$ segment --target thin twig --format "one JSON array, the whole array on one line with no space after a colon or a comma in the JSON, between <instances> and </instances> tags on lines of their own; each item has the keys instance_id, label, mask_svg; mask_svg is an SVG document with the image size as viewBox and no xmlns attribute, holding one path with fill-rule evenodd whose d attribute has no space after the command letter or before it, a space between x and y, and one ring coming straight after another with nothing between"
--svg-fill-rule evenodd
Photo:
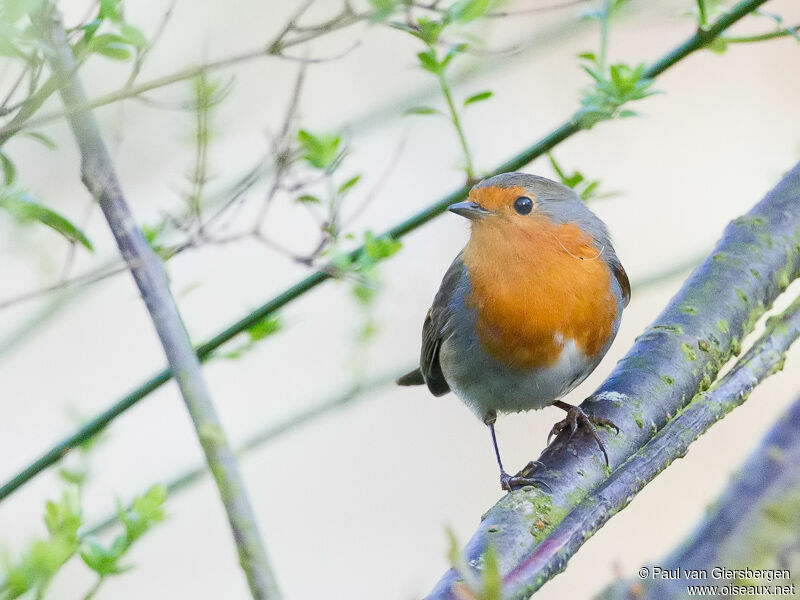
<instances>
[{"instance_id":1,"label":"thin twig","mask_svg":"<svg viewBox=\"0 0 800 600\"><path fill-rule=\"evenodd\" d=\"M193 421L227 513L239 554L253 596L255 600L277 599L280 593L270 568L256 522L235 457L224 434L202 374L202 370L170 291L163 265L144 238L130 211L93 114L87 109L73 109L86 104L85 92L76 74L73 52L66 40L66 32L55 7L51 3L44 15L43 29L53 48L49 60L66 108L70 110L70 125L81 152L83 181L90 193L97 198L123 256L127 263L149 312L180 390Z\"/></svg>"},{"instance_id":2,"label":"thin twig","mask_svg":"<svg viewBox=\"0 0 800 600\"><path fill-rule=\"evenodd\" d=\"M236 452L238 457L243 458L263 446L287 434L295 432L298 428L346 406L352 406L377 390L392 384L399 376L412 368L393 370L356 383L346 390L332 397L312 405L277 423L271 423L255 431L238 445ZM206 465L198 465L171 478L165 485L170 497L200 481L208 472ZM86 530L85 535L98 535L118 521L115 511L110 511L108 515Z\"/></svg>"}]
</instances>

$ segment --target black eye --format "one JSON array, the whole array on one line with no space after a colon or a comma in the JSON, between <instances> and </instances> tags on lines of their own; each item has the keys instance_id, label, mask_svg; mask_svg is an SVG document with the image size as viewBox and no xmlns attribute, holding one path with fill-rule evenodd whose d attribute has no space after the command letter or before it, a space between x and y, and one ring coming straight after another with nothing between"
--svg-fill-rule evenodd
<instances>
[{"instance_id":1,"label":"black eye","mask_svg":"<svg viewBox=\"0 0 800 600\"><path fill-rule=\"evenodd\" d=\"M519 196L514 202L514 208L517 213L521 215L526 215L530 213L533 207L533 202L529 197L523 196Z\"/></svg>"}]
</instances>

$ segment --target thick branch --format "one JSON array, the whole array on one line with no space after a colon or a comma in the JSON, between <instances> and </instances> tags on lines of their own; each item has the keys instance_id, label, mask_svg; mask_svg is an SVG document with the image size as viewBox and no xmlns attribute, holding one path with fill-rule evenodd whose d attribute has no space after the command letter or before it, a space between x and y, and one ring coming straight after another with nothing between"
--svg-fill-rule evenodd
<instances>
[{"instance_id":1,"label":"thick branch","mask_svg":"<svg viewBox=\"0 0 800 600\"><path fill-rule=\"evenodd\" d=\"M684 569L703 569L710 575L714 567L788 569L786 557L796 552L800 542L798 535L800 526L800 397L775 424L754 453L750 456L718 500L714 502L712 512L704 518L686 543L669 557L656 564L663 569L678 569L685 575ZM724 584L719 578L686 580L685 576L674 580L662 580L653 576L652 566L643 579L614 583L597 598L604 600L626 600L634 594L637 600L667 600L685 598L687 585Z\"/></svg>"},{"instance_id":2,"label":"thick branch","mask_svg":"<svg viewBox=\"0 0 800 600\"><path fill-rule=\"evenodd\" d=\"M741 341L764 311L800 271L800 165L796 166L769 194L746 215L730 223L712 255L698 267L656 321L640 337L603 385L582 406L588 413L608 418L621 428L620 434L602 433L613 472L640 450L697 392L708 389L722 366L740 349ZM464 552L471 565L479 565L488 544L494 545L502 573L515 597L525 597L545 581L545 576L534 580L530 575L542 567L540 558L563 546L565 539L550 535L569 513L584 500L602 502L594 495L610 474L592 438L581 428L571 439L565 431L539 458L543 465L534 474L547 485L540 488L523 488L507 495L488 512ZM455 598L456 573L449 570L428 598L434 600ZM554 574L553 568L563 568L565 560L545 571L548 577Z\"/></svg>"},{"instance_id":3,"label":"thick branch","mask_svg":"<svg viewBox=\"0 0 800 600\"><path fill-rule=\"evenodd\" d=\"M170 369L165 369L155 375L69 436L51 448L1 487L0 502L39 473L56 462L83 441L98 433L118 416L167 382L172 376ZM322 269L305 278L268 301L226 328L196 349L200 361L209 359L215 350L230 340L332 277L330 269ZM695 51L699 50L740 19L766 2L768 0L745 0L718 19L708 30L695 34L651 65L643 75L649 78L656 77ZM496 168L486 175L518 170L581 130L578 117L573 117L546 136ZM465 198L469 190L466 186L458 189L390 229L384 234L398 239L426 224L444 212L449 205ZM360 247L351 252L351 259L359 256L365 248Z\"/></svg>"},{"instance_id":4,"label":"thick branch","mask_svg":"<svg viewBox=\"0 0 800 600\"><path fill-rule=\"evenodd\" d=\"M590 494L559 523L528 558L508 576L505 586L509 598L525 597L566 567L567 560L598 530L615 514L627 506L638 492L676 459L685 456L691 443L732 410L743 403L759 383L782 368L785 353L800 334L800 298L779 317L770 320L767 330L751 349L711 391L698 394L686 408L670 421L642 448L633 455L596 490ZM682 565L692 569L698 568L694 562L683 560ZM739 508L745 505L743 498Z\"/></svg>"},{"instance_id":5,"label":"thick branch","mask_svg":"<svg viewBox=\"0 0 800 600\"><path fill-rule=\"evenodd\" d=\"M174 375L198 433L209 467L213 473L229 518L242 565L246 573L253 597L258 599L279 598L277 585L271 572L235 457L226 440L203 377L200 363L192 346L169 288L162 263L147 243L126 202L111 159L92 113L78 108L70 113L69 121L81 153L83 181L90 193L97 199L146 305ZM46 37L50 42L53 50L49 58L66 109L85 104L86 97L76 71L72 50L68 43L60 18L53 7L43 22Z\"/></svg>"}]
</instances>

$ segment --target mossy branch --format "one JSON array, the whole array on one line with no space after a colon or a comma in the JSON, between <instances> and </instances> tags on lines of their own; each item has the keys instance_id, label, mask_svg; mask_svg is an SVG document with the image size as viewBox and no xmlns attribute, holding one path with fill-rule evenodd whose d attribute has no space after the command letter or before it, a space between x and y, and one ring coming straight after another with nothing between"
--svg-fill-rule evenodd
<instances>
[{"instance_id":1,"label":"mossy branch","mask_svg":"<svg viewBox=\"0 0 800 600\"><path fill-rule=\"evenodd\" d=\"M258 532L256 522L235 457L223 432L202 373L202 369L169 288L163 264L146 241L129 208L109 154L94 116L89 110L79 108L69 112L69 122L81 154L81 169L83 182L100 206L145 303L175 378L195 426L210 469L214 476L227 512L242 566L246 573L253 597L257 599L278 599L280 595ZM49 61L66 109L86 105L86 96L78 76L72 49L67 41L65 29L55 6L49 3L44 9L41 21L43 36L51 46Z\"/></svg>"},{"instance_id":2,"label":"mossy branch","mask_svg":"<svg viewBox=\"0 0 800 600\"><path fill-rule=\"evenodd\" d=\"M70 435L52 447L0 487L0 502L5 498L45 469L52 465L83 441L98 433L117 417L172 378L172 372L167 368L156 374ZM208 360L217 348L318 286L332 278L332 269L322 269L301 280L221 331L205 343L195 348L201 361ZM736 22L766 2L768 0L743 0L704 31L696 33L653 63L641 75L645 78L655 78L691 54L703 48ZM575 115L544 137L486 174L491 175L520 169L538 157L548 152L565 140L582 130L579 115ZM450 204L464 199L469 191L469 186L463 186L391 228L384 235L398 239L428 223L443 213ZM352 251L349 256L353 261L365 250L362 246Z\"/></svg>"},{"instance_id":3,"label":"mossy branch","mask_svg":"<svg viewBox=\"0 0 800 600\"><path fill-rule=\"evenodd\" d=\"M686 597L686 585L724 584L727 580L715 577L687 580L684 569L703 570L710 575L715 567L766 569L788 569L786 558L796 552L800 541L797 534L800 523L800 418L800 397L770 430L757 449L747 460L688 540L670 556L656 563L662 569L680 569L681 577L665 580L654 576L652 566L643 579L618 581L598 596L598 600L626 600L634 596L639 600L677 600ZM797 332L798 307L795 306L794 324L782 323ZM786 338L785 331L776 330L776 335Z\"/></svg>"},{"instance_id":4,"label":"mossy branch","mask_svg":"<svg viewBox=\"0 0 800 600\"><path fill-rule=\"evenodd\" d=\"M623 507L628 495L609 495L608 486L617 494L627 484L632 491L666 466L657 460L668 461L682 453L682 444L693 439L691 429L665 427L697 393L708 390L723 365L741 349L741 341L775 299L800 273L800 163L750 213L731 222L714 251L694 272L656 321L644 332L601 387L581 405L586 412L609 419L620 427L621 433L601 432L611 462L608 469L592 438L582 428L571 437L565 431L543 452L534 476L546 484L540 488L523 488L507 495L488 512L464 552L470 564L478 565L489 544L495 547L508 598L526 598L564 566L568 558L615 511ZM755 351L759 359L749 353L731 374L735 383L753 384L753 372L774 365L757 352L759 347L769 350L779 347L760 344ZM452 570L445 575L427 600L456 598L457 575ZM787 341L797 332L780 321L773 322L773 337ZM718 419L725 413L701 395L696 405ZM644 466L633 468L629 464L640 464L635 454L644 451Z\"/></svg>"}]
</instances>

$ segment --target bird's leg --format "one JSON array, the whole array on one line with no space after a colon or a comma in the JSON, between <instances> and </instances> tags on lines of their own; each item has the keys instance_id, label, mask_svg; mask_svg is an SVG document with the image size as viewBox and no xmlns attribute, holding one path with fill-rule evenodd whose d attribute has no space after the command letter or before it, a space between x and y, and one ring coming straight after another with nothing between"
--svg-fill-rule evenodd
<instances>
[{"instance_id":1,"label":"bird's leg","mask_svg":"<svg viewBox=\"0 0 800 600\"><path fill-rule=\"evenodd\" d=\"M619 428L612 422L606 418L587 415L580 407L571 405L561 401L557 401L552 404L566 411L567 415L565 419L556 423L553 427L548 436L547 444L549 445L552 438L569 427L571 437L577 429L579 423L585 426L598 445L604 456L605 462L608 467L609 461L607 451L598 434L596 429L596 425L612 427L619 434Z\"/></svg>"},{"instance_id":2,"label":"bird's leg","mask_svg":"<svg viewBox=\"0 0 800 600\"><path fill-rule=\"evenodd\" d=\"M500 476L501 488L510 492L519 487L538 485L549 487L546 482L519 474L512 476L505 471L501 459L494 426L496 421L496 414L490 414L484 421L490 430L493 445L497 461L500 471ZM542 464L537 461L530 461L520 473L529 472L536 466Z\"/></svg>"}]
</instances>

